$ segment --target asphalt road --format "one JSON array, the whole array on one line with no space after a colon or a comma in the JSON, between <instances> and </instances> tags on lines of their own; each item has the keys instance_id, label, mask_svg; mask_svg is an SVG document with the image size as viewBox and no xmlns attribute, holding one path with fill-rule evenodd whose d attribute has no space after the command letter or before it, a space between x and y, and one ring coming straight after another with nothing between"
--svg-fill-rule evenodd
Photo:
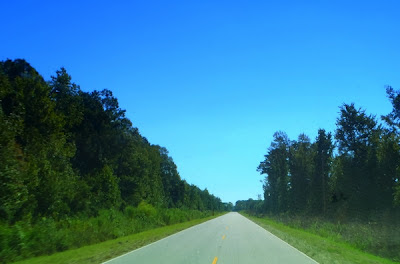
<instances>
[{"instance_id":1,"label":"asphalt road","mask_svg":"<svg viewBox=\"0 0 400 264\"><path fill-rule=\"evenodd\" d=\"M258 225L237 213L229 213L222 216L190 228L141 248L140 248L104 263L111 264L129 263L152 264L156 264L160 263L165 264L193 264L197 263L206 264L238 264L267 263L272 264L277 263L294 264L318 263L304 254L273 235Z\"/></svg>"}]
</instances>

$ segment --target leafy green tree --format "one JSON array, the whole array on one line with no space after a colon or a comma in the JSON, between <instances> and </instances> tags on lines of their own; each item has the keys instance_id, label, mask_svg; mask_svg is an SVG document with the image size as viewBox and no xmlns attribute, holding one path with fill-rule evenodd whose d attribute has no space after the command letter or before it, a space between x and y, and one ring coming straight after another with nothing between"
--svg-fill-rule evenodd
<instances>
[{"instance_id":1,"label":"leafy green tree","mask_svg":"<svg viewBox=\"0 0 400 264\"><path fill-rule=\"evenodd\" d=\"M396 91L393 87L387 85L386 89L386 93L391 103L393 108L391 112L387 115L385 116L381 116L381 117L389 126L391 128L396 132L399 133L400 125L400 91Z\"/></svg>"},{"instance_id":2,"label":"leafy green tree","mask_svg":"<svg viewBox=\"0 0 400 264\"><path fill-rule=\"evenodd\" d=\"M383 193L382 198L384 200L388 200L390 189L393 189L394 203L400 205L400 179L399 172L400 174L399 161L399 151L398 147L400 143L400 91L390 86L386 86L386 93L393 107L392 111L387 115L381 117L389 127L390 130L386 131L383 140L382 148L380 151L381 168L383 177L382 182L379 186L381 187Z\"/></svg>"},{"instance_id":3,"label":"leafy green tree","mask_svg":"<svg viewBox=\"0 0 400 264\"><path fill-rule=\"evenodd\" d=\"M380 207L382 209L389 209L392 207L396 192L396 182L398 183L400 179L400 140L399 136L392 132L387 131L382 134L379 146L377 152L378 159L377 170L378 170L376 182L376 186L378 194L376 198L376 202Z\"/></svg>"},{"instance_id":4,"label":"leafy green tree","mask_svg":"<svg viewBox=\"0 0 400 264\"><path fill-rule=\"evenodd\" d=\"M338 146L343 171L335 173L341 176L336 178L337 182L337 186L336 195L346 198L352 211L356 213L364 213L376 206L376 198L378 194L376 189L377 157L376 153L378 145L378 140L381 133L374 116L365 114L364 110L355 108L354 104L348 105L344 104L340 110L341 114L337 121L337 128L335 136Z\"/></svg>"},{"instance_id":5,"label":"leafy green tree","mask_svg":"<svg viewBox=\"0 0 400 264\"><path fill-rule=\"evenodd\" d=\"M106 164L102 169L98 170L94 170L88 177L88 181L90 188L90 197L89 197L92 209L92 210L96 211L100 209L118 208L121 202L121 197L120 190L118 184L118 179L113 173L112 169Z\"/></svg>"},{"instance_id":6,"label":"leafy green tree","mask_svg":"<svg viewBox=\"0 0 400 264\"><path fill-rule=\"evenodd\" d=\"M73 160L74 166L79 170L82 175L86 175L92 170L103 168L108 162L112 161L115 156L113 154L117 153L122 147L117 145L119 136L118 130L113 128L117 127L120 120L114 116L115 106L104 105L104 101L113 101L110 99L105 100L103 97L109 97L110 95L107 90L101 92L95 91L91 93L82 93L81 95L83 103L83 119L74 131L77 150L76 154Z\"/></svg>"},{"instance_id":7,"label":"leafy green tree","mask_svg":"<svg viewBox=\"0 0 400 264\"><path fill-rule=\"evenodd\" d=\"M333 157L333 151L334 147L331 134L326 132L324 129L318 129L318 135L316 141L313 146L315 153L313 157L314 170L311 181L309 202L310 210L315 213L321 213L325 214L327 209L327 205L330 201L329 195L330 191L329 185L330 177L331 165Z\"/></svg>"},{"instance_id":8,"label":"leafy green tree","mask_svg":"<svg viewBox=\"0 0 400 264\"><path fill-rule=\"evenodd\" d=\"M27 203L36 215L51 215L58 217L69 213L69 204L73 198L74 190L67 187L75 183L76 177L70 166L70 159L74 154L74 145L67 142L63 129L63 117L55 111L55 102L51 100L50 95L51 88L43 79L25 60L8 61L2 63L1 68L2 74L8 77L8 83L12 89L3 96L2 103L2 108L8 119L16 117L23 125L14 136L15 144L20 147L21 153L26 165L21 173L28 175L23 182L29 194Z\"/></svg>"},{"instance_id":9,"label":"leafy green tree","mask_svg":"<svg viewBox=\"0 0 400 264\"><path fill-rule=\"evenodd\" d=\"M290 206L292 211L297 212L304 211L308 203L310 188L311 177L313 173L314 168L313 164L314 154L311 147L311 142L309 138L304 134L300 134L297 142L292 142L289 153L290 186L290 193L291 197Z\"/></svg>"},{"instance_id":10,"label":"leafy green tree","mask_svg":"<svg viewBox=\"0 0 400 264\"><path fill-rule=\"evenodd\" d=\"M6 220L11 222L15 220L16 215L21 212L26 204L29 195L27 187L25 184L26 176L26 163L23 159L22 150L16 143L14 139L16 132L18 129L17 125L7 118L3 113L2 107L0 109L0 183L0 219Z\"/></svg>"},{"instance_id":11,"label":"leafy green tree","mask_svg":"<svg viewBox=\"0 0 400 264\"><path fill-rule=\"evenodd\" d=\"M65 68L61 68L60 70L56 71L56 76L52 76L49 84L51 89L50 94L51 99L56 103L55 107L55 111L60 115L62 115L63 127L66 133L71 133L74 129L78 125L82 122L83 118L83 104L82 99L80 95L82 92L79 86L71 82L71 76L67 72Z\"/></svg>"},{"instance_id":12,"label":"leafy green tree","mask_svg":"<svg viewBox=\"0 0 400 264\"><path fill-rule=\"evenodd\" d=\"M176 164L173 161L172 157L170 157L167 149L159 146L159 150L161 158L161 176L163 183L164 193L165 197L164 202L169 207L178 207L182 205L183 199L183 190L180 186L181 179L179 173L178 173Z\"/></svg>"},{"instance_id":13,"label":"leafy green tree","mask_svg":"<svg viewBox=\"0 0 400 264\"><path fill-rule=\"evenodd\" d=\"M267 210L271 210L273 212L283 212L287 210L289 201L288 197L289 187L289 175L288 177L289 170L288 161L290 142L285 132L280 131L275 133L274 134L274 141L272 142L264 161L260 163L257 170L262 174L266 174L266 177L264 181L264 197Z\"/></svg>"},{"instance_id":14,"label":"leafy green tree","mask_svg":"<svg viewBox=\"0 0 400 264\"><path fill-rule=\"evenodd\" d=\"M249 200L240 200L236 201L235 205L233 209L236 211L246 211L249 213L257 214L262 213L263 209L263 201L261 200L254 200L251 198L247 199Z\"/></svg>"}]
</instances>

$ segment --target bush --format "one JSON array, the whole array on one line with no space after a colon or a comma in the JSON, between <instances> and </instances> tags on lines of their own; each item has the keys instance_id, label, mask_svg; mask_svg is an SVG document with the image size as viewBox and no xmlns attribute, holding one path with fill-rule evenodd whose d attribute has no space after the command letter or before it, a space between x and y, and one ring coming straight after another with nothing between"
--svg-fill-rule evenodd
<instances>
[{"instance_id":1,"label":"bush","mask_svg":"<svg viewBox=\"0 0 400 264\"><path fill-rule=\"evenodd\" d=\"M6 263L40 255L49 254L70 249L101 242L123 236L147 230L155 227L179 223L211 215L211 212L202 212L195 210L188 210L175 208L171 209L155 208L151 205L145 202L141 202L137 208L128 205L123 212L115 210L99 210L97 217L83 217L69 218L57 221L51 218L42 218L38 220L33 224L25 222L18 222L13 225L0 222L0 263Z\"/></svg>"},{"instance_id":2,"label":"bush","mask_svg":"<svg viewBox=\"0 0 400 264\"><path fill-rule=\"evenodd\" d=\"M134 207L132 206L127 206L124 211L126 216L130 219L133 219L135 216L135 211L136 211Z\"/></svg>"},{"instance_id":3,"label":"bush","mask_svg":"<svg viewBox=\"0 0 400 264\"><path fill-rule=\"evenodd\" d=\"M151 222L155 222L157 216L157 212L155 208L151 205L143 201L138 205L136 212L135 213L135 217L136 217L144 221Z\"/></svg>"}]
</instances>

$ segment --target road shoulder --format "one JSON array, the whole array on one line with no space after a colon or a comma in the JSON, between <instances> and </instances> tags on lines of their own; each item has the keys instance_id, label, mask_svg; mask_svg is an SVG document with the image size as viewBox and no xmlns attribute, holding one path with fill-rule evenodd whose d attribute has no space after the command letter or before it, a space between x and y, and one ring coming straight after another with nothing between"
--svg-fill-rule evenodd
<instances>
[{"instance_id":1,"label":"road shoulder","mask_svg":"<svg viewBox=\"0 0 400 264\"><path fill-rule=\"evenodd\" d=\"M347 244L330 240L314 234L309 233L303 230L295 229L273 221L266 218L261 218L242 213L241 214L260 226L305 254L320 263L346 263L373 264L394 264L395 262L366 253L354 248Z\"/></svg>"}]
</instances>

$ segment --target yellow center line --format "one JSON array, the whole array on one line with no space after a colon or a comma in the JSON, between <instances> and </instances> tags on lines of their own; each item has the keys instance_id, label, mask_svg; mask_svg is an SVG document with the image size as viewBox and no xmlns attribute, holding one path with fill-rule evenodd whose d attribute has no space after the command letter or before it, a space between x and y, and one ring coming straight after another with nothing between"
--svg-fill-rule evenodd
<instances>
[{"instance_id":1,"label":"yellow center line","mask_svg":"<svg viewBox=\"0 0 400 264\"><path fill-rule=\"evenodd\" d=\"M218 259L219 258L215 257L212 263L212 264L216 264Z\"/></svg>"},{"instance_id":2,"label":"yellow center line","mask_svg":"<svg viewBox=\"0 0 400 264\"><path fill-rule=\"evenodd\" d=\"M224 234L222 237L223 241L224 240L226 236Z\"/></svg>"}]
</instances>

